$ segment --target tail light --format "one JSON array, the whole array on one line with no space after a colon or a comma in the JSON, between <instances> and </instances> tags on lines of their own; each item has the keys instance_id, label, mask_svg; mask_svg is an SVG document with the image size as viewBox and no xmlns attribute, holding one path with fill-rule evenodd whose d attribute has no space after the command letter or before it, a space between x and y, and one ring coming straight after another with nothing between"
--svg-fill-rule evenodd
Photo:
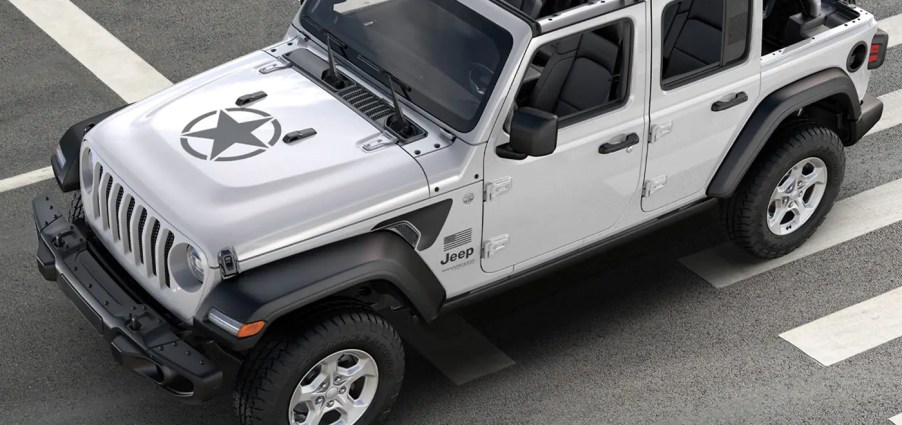
<instances>
[{"instance_id":1,"label":"tail light","mask_svg":"<svg viewBox=\"0 0 902 425\"><path fill-rule=\"evenodd\" d=\"M885 60L889 38L887 33L878 29L877 34L875 35L870 47L868 62L868 69L876 69L882 66Z\"/></svg>"}]
</instances>

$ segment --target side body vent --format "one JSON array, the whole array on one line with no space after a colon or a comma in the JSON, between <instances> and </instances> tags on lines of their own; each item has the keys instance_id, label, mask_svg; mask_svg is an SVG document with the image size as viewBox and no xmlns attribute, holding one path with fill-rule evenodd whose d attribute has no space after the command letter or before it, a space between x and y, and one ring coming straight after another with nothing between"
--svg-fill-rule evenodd
<instances>
[{"instance_id":1,"label":"side body vent","mask_svg":"<svg viewBox=\"0 0 902 425\"><path fill-rule=\"evenodd\" d=\"M406 221L402 221L394 224L385 229L395 232L403 238L414 248L416 248L421 237L419 230L415 228L412 224Z\"/></svg>"}]
</instances>

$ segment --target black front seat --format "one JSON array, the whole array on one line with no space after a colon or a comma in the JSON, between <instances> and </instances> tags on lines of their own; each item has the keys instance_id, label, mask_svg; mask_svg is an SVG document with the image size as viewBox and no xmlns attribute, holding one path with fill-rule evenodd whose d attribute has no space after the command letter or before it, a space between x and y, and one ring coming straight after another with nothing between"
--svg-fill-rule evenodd
<instances>
[{"instance_id":1,"label":"black front seat","mask_svg":"<svg viewBox=\"0 0 902 425\"><path fill-rule=\"evenodd\" d=\"M509 3L526 14L535 19L540 16L540 12L544 2L544 0L505 0Z\"/></svg>"},{"instance_id":2,"label":"black front seat","mask_svg":"<svg viewBox=\"0 0 902 425\"><path fill-rule=\"evenodd\" d=\"M663 74L665 79L694 71L721 62L721 46L723 34L723 0L696 0L691 2L691 6L688 11L683 11L689 2L683 1L664 39L664 67Z\"/></svg>"},{"instance_id":3,"label":"black front seat","mask_svg":"<svg viewBox=\"0 0 902 425\"><path fill-rule=\"evenodd\" d=\"M606 104L610 98L620 48L614 43L595 33L587 33L583 35L563 40L557 44L534 90L529 103L532 107L564 117L579 112L588 110Z\"/></svg>"}]
</instances>

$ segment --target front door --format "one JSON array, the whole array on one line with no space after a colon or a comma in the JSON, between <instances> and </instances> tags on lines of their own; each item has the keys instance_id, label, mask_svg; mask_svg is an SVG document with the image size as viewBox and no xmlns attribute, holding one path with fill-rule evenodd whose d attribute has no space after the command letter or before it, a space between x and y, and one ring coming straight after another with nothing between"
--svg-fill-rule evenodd
<instances>
[{"instance_id":1,"label":"front door","mask_svg":"<svg viewBox=\"0 0 902 425\"><path fill-rule=\"evenodd\" d=\"M653 211L667 206L676 207L703 197L714 173L757 103L760 87L760 25L751 25L760 21L761 0L672 0L653 2L652 16L662 17L653 24L650 120L651 124L644 197L642 203L643 211Z\"/></svg>"},{"instance_id":2,"label":"front door","mask_svg":"<svg viewBox=\"0 0 902 425\"><path fill-rule=\"evenodd\" d=\"M639 3L616 12L539 37L532 44L518 79L522 84L508 102L507 110L513 109L515 100L518 107L532 107L560 116L558 146L551 155L520 160L502 158L496 154L495 147L507 144L510 137L504 129L498 128L486 156L485 175L488 191L484 207L483 270L494 273L519 264L533 264L545 254L574 248L585 238L609 228L616 223L639 190L646 134L647 101L645 3Z\"/></svg>"}]
</instances>

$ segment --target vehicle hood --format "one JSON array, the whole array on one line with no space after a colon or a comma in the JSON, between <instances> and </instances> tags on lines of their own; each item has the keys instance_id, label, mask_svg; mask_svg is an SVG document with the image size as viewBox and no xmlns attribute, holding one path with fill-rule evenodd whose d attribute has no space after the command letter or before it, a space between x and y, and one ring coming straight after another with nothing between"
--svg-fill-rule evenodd
<instances>
[{"instance_id":1,"label":"vehicle hood","mask_svg":"<svg viewBox=\"0 0 902 425\"><path fill-rule=\"evenodd\" d=\"M374 152L365 152L360 145L383 136L380 130L317 84L292 68L261 75L259 69L276 61L264 52L256 52L186 81L127 108L101 123L88 134L87 142L100 162L154 212L201 248L212 259L223 248L233 247L240 260L316 236L429 197L427 182L420 165L396 144ZM292 144L282 142L285 134L306 129L315 129L316 135ZM238 97L262 91L268 96L243 108L235 106Z\"/></svg>"}]
</instances>

